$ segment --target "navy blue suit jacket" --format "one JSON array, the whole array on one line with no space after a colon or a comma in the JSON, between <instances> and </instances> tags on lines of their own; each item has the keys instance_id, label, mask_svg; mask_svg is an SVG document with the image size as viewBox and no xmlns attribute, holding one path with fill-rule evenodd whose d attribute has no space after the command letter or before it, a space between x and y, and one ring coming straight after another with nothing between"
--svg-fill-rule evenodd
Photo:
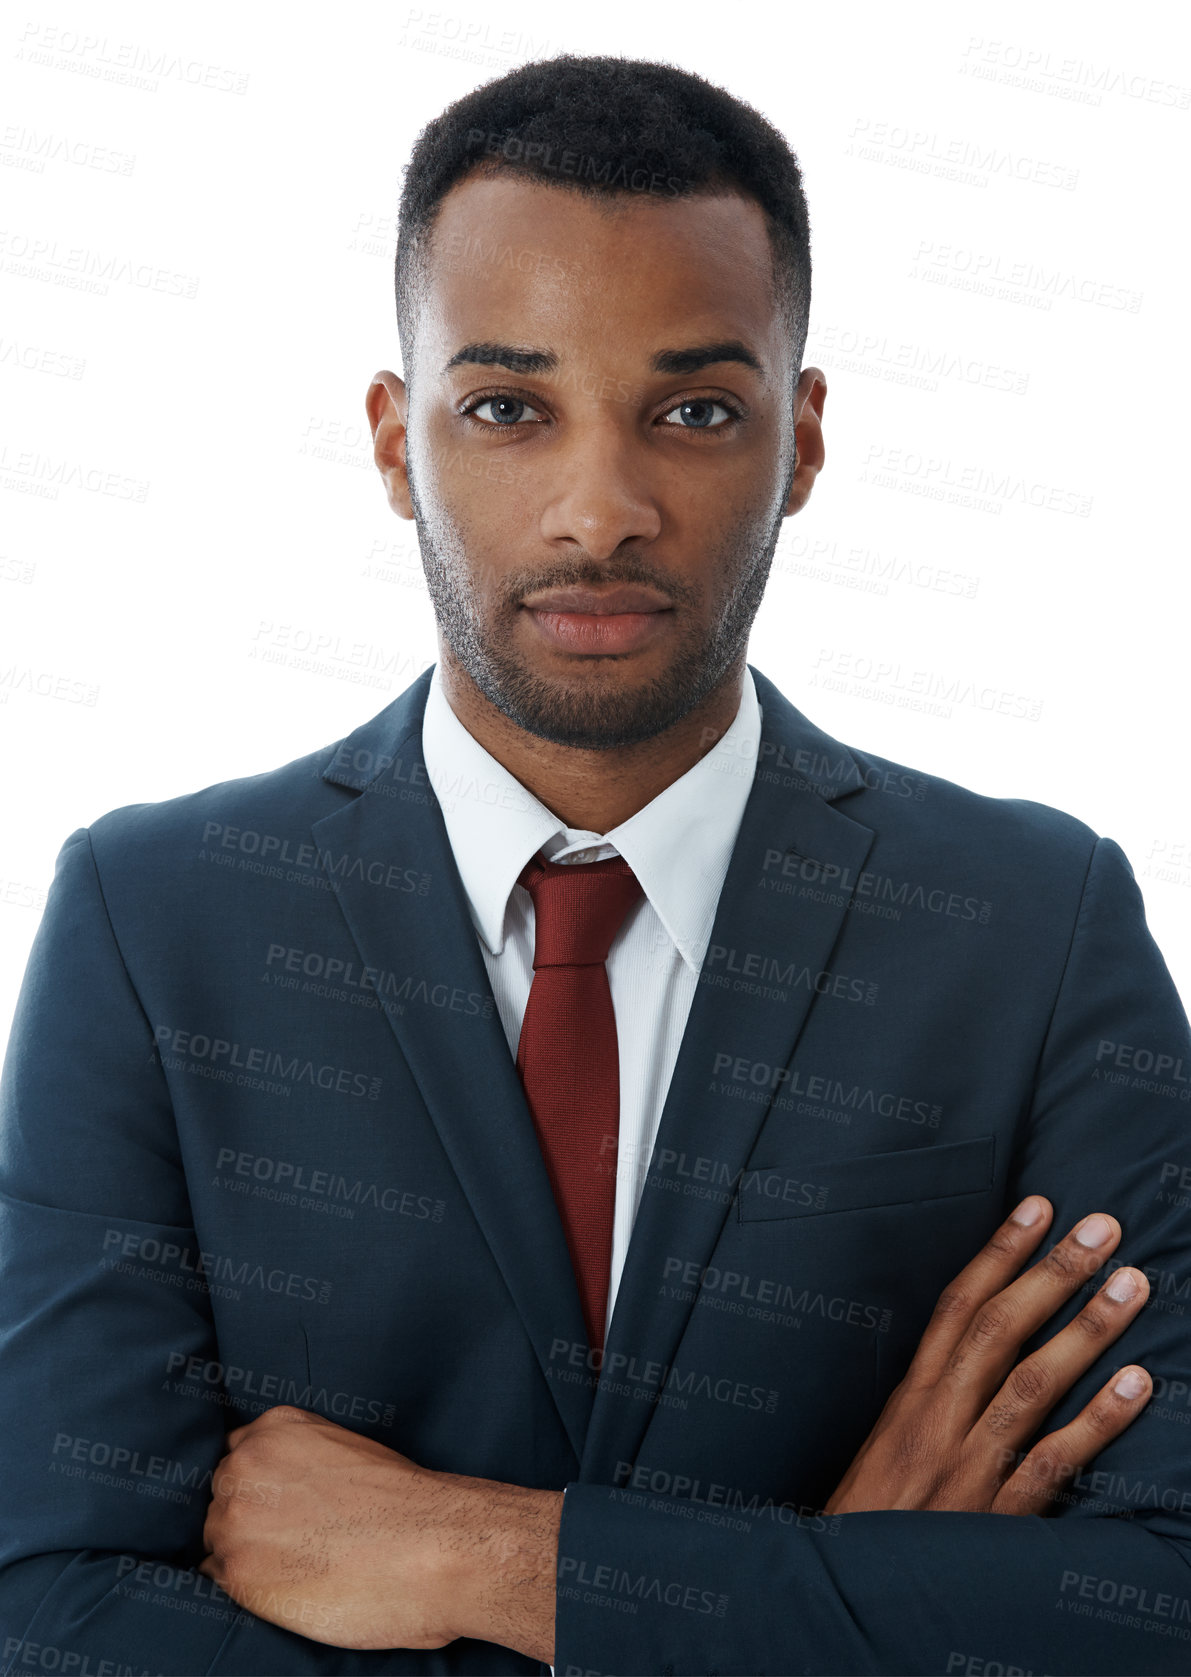
<instances>
[{"instance_id":1,"label":"navy blue suit jacket","mask_svg":"<svg viewBox=\"0 0 1191 1677\"><path fill-rule=\"evenodd\" d=\"M208 1673L522 1672L539 1665L497 1645L460 1641L441 1651L343 1651L312 1639L298 1601L287 1629L242 1612L193 1567L225 1431L282 1402L315 1410L437 1469L566 1491L560 1538L556 1661L559 1673L945 1672L999 1662L1047 1672L1184 1672L1191 1664L1191 1100L1189 1028L1122 850L1072 817L1031 802L990 799L845 747L820 731L753 669L764 716L759 762L666 1102L597 1383L561 1227L419 746L429 671L348 739L274 771L111 812L65 840L21 994L4 1075L0 1153L0 1667L13 1671ZM1156 1379L1152 1403L1043 1517L892 1511L829 1518L818 1514L908 1364L939 1292L1028 1191L1055 1202L1054 1239L1094 1208L1117 1215L1125 1234L1112 1263L1143 1266L1153 1289L1142 1315L1057 1407L1047 1429L1071 1418L1122 1361L1141 1361ZM1108 1267L1040 1335L1074 1316Z\"/></svg>"}]
</instances>

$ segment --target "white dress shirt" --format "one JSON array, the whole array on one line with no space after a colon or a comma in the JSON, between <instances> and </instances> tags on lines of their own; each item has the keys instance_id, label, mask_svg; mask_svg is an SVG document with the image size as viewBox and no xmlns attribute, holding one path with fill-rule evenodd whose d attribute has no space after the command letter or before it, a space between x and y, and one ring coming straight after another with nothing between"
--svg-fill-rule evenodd
<instances>
[{"instance_id":1,"label":"white dress shirt","mask_svg":"<svg viewBox=\"0 0 1191 1677\"><path fill-rule=\"evenodd\" d=\"M505 1035L514 1059L533 975L534 909L529 893L516 882L523 867L538 851L553 862L580 864L622 855L643 889L611 945L606 965L617 1029L620 1091L619 1137L611 1267L605 1328L611 1316L657 1128L755 769L760 736L760 710L751 673L745 669L741 704L729 729L709 752L641 809L605 835L569 828L533 795L474 738L450 707L435 664L423 722L423 751L428 779L439 801Z\"/></svg>"}]
</instances>

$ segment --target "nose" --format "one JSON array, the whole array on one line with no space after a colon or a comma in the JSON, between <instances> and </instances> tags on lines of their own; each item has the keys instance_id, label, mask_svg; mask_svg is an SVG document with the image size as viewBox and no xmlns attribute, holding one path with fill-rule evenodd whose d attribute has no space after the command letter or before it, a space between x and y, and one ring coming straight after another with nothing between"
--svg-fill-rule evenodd
<instances>
[{"instance_id":1,"label":"nose","mask_svg":"<svg viewBox=\"0 0 1191 1677\"><path fill-rule=\"evenodd\" d=\"M648 481L648 463L642 443L608 416L586 426L576 424L564 448L553 456L556 486L544 509L541 522L542 537L554 543L573 542L594 560L608 559L626 540L653 541L661 531L661 512Z\"/></svg>"}]
</instances>

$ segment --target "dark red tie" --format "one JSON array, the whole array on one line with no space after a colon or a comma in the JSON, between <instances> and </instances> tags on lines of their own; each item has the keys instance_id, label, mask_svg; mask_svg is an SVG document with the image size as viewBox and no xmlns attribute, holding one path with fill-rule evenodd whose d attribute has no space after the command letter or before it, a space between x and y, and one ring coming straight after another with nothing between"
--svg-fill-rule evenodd
<instances>
[{"instance_id":1,"label":"dark red tie","mask_svg":"<svg viewBox=\"0 0 1191 1677\"><path fill-rule=\"evenodd\" d=\"M516 1062L555 1195L578 1286L591 1348L602 1348L610 1277L619 1123L619 1062L615 1019L605 963L612 942L643 887L621 857L588 864L548 862L538 854L523 868L518 881L531 895L535 912L534 974L520 1032Z\"/></svg>"}]
</instances>

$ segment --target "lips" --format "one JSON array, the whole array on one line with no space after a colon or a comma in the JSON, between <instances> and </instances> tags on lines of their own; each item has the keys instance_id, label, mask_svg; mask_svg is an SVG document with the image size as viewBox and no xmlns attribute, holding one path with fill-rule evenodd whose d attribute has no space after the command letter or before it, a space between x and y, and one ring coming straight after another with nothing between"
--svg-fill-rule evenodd
<instances>
[{"instance_id":1,"label":"lips","mask_svg":"<svg viewBox=\"0 0 1191 1677\"><path fill-rule=\"evenodd\" d=\"M527 610L526 619L555 651L584 656L620 655L641 650L663 637L675 622L675 612L654 606L644 611L611 610L578 612L553 611L534 609Z\"/></svg>"},{"instance_id":2,"label":"lips","mask_svg":"<svg viewBox=\"0 0 1191 1677\"><path fill-rule=\"evenodd\" d=\"M609 589L601 590L579 586L564 587L529 596L521 603L529 610L554 614L605 616L626 613L651 613L672 609L670 601L654 589L637 585L618 585Z\"/></svg>"}]
</instances>

